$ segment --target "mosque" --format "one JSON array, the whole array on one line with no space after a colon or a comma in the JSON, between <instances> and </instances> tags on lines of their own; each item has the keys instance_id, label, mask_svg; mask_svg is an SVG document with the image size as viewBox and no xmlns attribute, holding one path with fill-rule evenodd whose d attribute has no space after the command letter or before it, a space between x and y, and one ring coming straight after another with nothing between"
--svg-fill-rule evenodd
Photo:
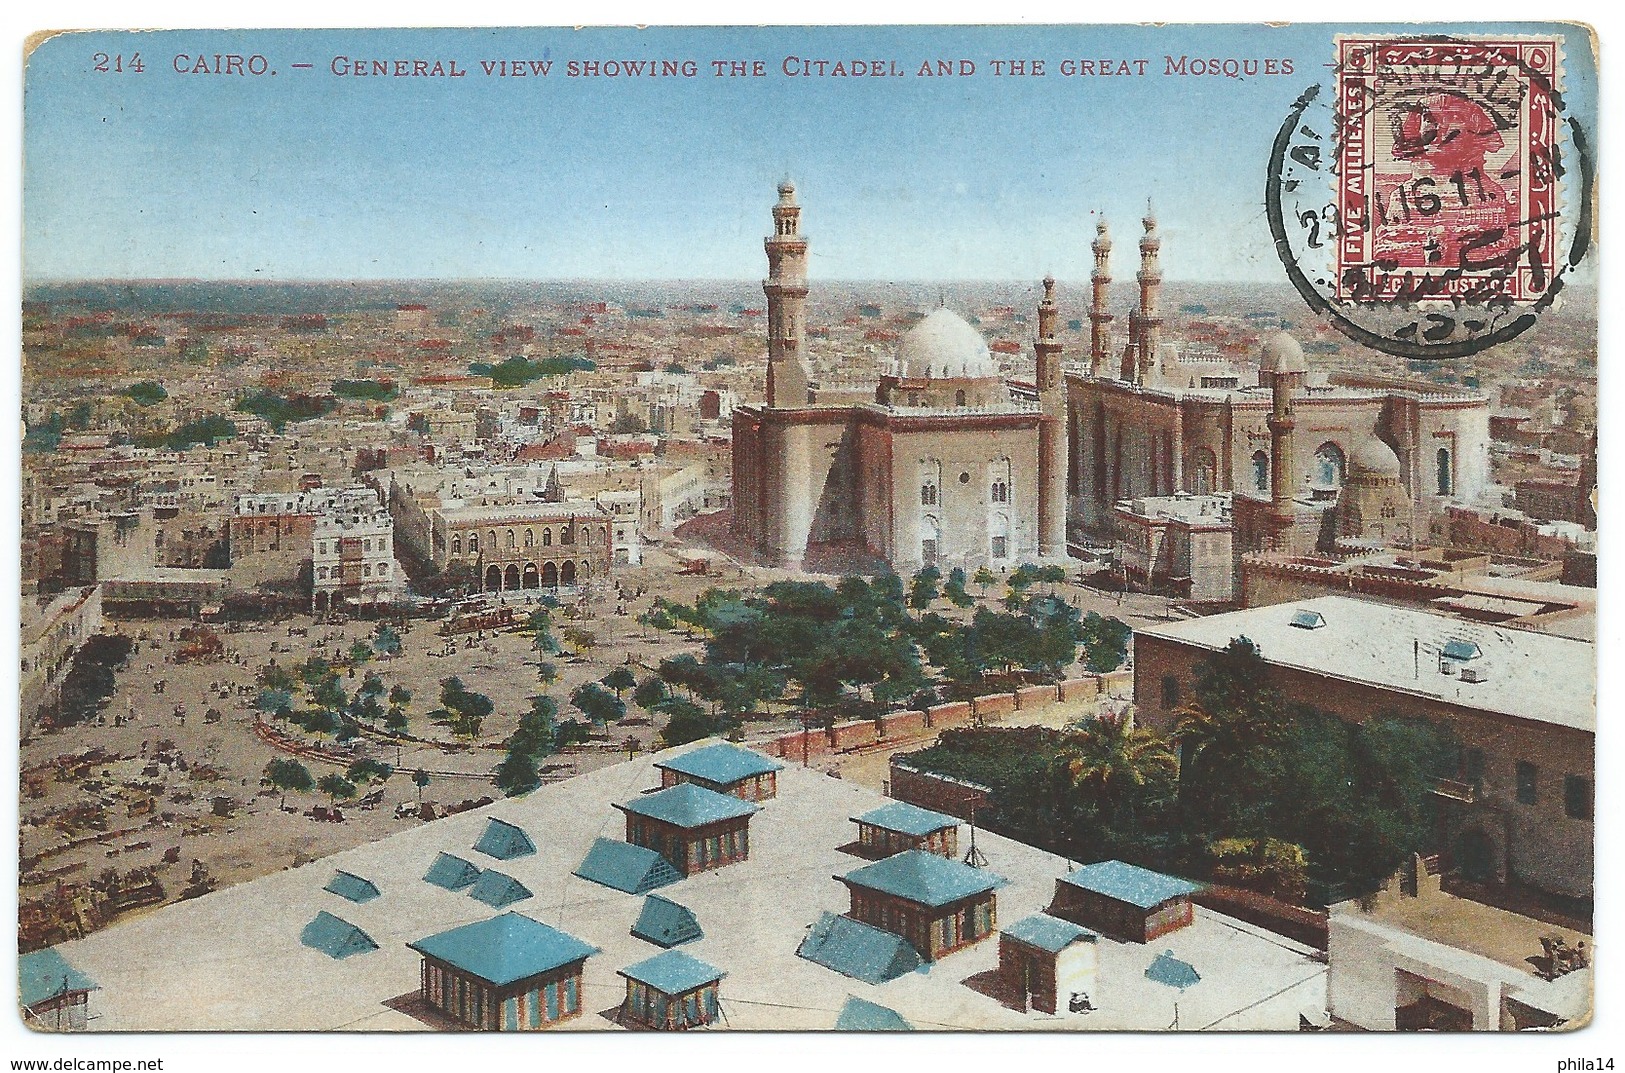
<instances>
[{"instance_id":1,"label":"mosque","mask_svg":"<svg viewBox=\"0 0 1625 1073\"><path fill-rule=\"evenodd\" d=\"M1063 370L1054 279L1045 279L1034 345L1036 393L1015 394L979 332L951 309L933 310L900 339L891 369L870 391L815 384L806 350L807 245L793 183L781 183L767 253L768 372L765 404L735 408L733 529L766 563L800 570L811 548L828 545L858 548L905 574L929 565L972 569L1065 559L1068 535L1112 535L1115 506L1128 499L1229 494L1233 505L1236 551L1307 553L1340 538L1398 542L1426 538L1426 523L1448 502L1476 501L1489 487L1489 401L1479 393L1406 380L1319 373L1311 369L1299 344L1283 332L1265 337L1255 362L1177 346L1163 338L1158 222L1148 207L1139 244L1138 298L1119 346L1108 302L1111 240L1106 223L1097 224L1087 359Z\"/></svg>"}]
</instances>

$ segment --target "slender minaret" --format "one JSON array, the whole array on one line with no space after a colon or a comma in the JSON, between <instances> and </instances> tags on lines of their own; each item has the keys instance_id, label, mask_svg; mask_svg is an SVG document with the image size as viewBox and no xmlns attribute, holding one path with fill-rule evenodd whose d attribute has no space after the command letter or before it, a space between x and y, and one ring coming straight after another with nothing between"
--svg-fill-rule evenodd
<instances>
[{"instance_id":1,"label":"slender minaret","mask_svg":"<svg viewBox=\"0 0 1625 1073\"><path fill-rule=\"evenodd\" d=\"M1044 294L1038 309L1038 336L1035 341L1036 379L1041 411L1038 448L1038 541L1040 557L1057 557L1065 555L1065 450L1064 435L1066 404L1061 364L1063 347L1056 336L1057 310L1054 278L1047 275L1043 282Z\"/></svg>"},{"instance_id":2,"label":"slender minaret","mask_svg":"<svg viewBox=\"0 0 1625 1073\"><path fill-rule=\"evenodd\" d=\"M1146 215L1142 220L1144 231L1140 241L1141 266L1137 276L1140 292L1139 306L1134 316L1139 362L1138 381L1143 383L1158 357L1162 319L1159 308L1160 290L1162 279L1159 258L1161 241L1157 231L1157 222L1149 198Z\"/></svg>"},{"instance_id":3,"label":"slender minaret","mask_svg":"<svg viewBox=\"0 0 1625 1073\"><path fill-rule=\"evenodd\" d=\"M1266 422L1271 435L1271 513L1279 523L1288 523L1293 517L1294 472L1293 467L1293 434L1295 426L1295 416L1292 403L1292 392L1298 377L1281 372L1274 376L1272 386L1272 411Z\"/></svg>"},{"instance_id":4,"label":"slender minaret","mask_svg":"<svg viewBox=\"0 0 1625 1073\"><path fill-rule=\"evenodd\" d=\"M778 186L779 199L773 208L774 234L764 240L770 273L763 286L767 301L768 333L768 360L766 402L768 407L795 407L808 405L810 372L804 351L807 239L799 233L800 208L796 202L794 184L787 179Z\"/></svg>"},{"instance_id":5,"label":"slender minaret","mask_svg":"<svg viewBox=\"0 0 1625 1073\"><path fill-rule=\"evenodd\" d=\"M1092 289L1092 303L1089 317L1091 324L1091 342L1089 372L1091 377L1106 375L1109 367L1111 345L1110 340L1110 323L1114 319L1108 308L1108 294L1111 278L1109 271L1109 261L1112 245L1107 221L1103 217L1097 222L1095 239L1092 245L1094 265L1091 277Z\"/></svg>"}]
</instances>

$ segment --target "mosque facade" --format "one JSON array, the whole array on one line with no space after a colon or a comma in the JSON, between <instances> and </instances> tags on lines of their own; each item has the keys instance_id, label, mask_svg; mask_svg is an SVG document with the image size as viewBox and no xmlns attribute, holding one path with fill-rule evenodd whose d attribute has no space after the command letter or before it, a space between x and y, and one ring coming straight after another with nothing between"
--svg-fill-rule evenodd
<instances>
[{"instance_id":1,"label":"mosque facade","mask_svg":"<svg viewBox=\"0 0 1625 1073\"><path fill-rule=\"evenodd\" d=\"M1406 380L1314 373L1297 342L1283 332L1267 337L1254 363L1178 346L1164 339L1158 223L1148 207L1139 244L1138 298L1119 343L1108 303L1111 239L1105 222L1096 225L1088 354L1063 372L1054 280L1045 279L1035 342L1037 402L1014 394L977 329L950 309L933 310L901 338L890 370L869 393L819 389L806 354L807 247L793 184L780 185L767 252L768 373L766 402L734 410L733 530L764 563L800 570L820 546L850 547L905 574L923 567L997 567L1064 558L1068 536L1113 535L1118 503L1163 495L1230 495L1234 505L1237 553L1261 550L1307 552L1341 537L1398 542L1427 538L1427 523L1448 503L1478 501L1489 491L1489 401L1479 393Z\"/></svg>"}]
</instances>

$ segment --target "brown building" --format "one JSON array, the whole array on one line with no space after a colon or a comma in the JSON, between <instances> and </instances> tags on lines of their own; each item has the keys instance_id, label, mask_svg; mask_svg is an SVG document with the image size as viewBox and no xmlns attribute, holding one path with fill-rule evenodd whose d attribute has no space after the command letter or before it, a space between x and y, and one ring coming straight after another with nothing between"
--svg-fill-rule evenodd
<instances>
[{"instance_id":1,"label":"brown building","mask_svg":"<svg viewBox=\"0 0 1625 1073\"><path fill-rule=\"evenodd\" d=\"M628 984L619 1019L656 1030L684 1030L708 1025L720 1017L720 982L726 973L679 951L667 950L661 954L618 971Z\"/></svg>"},{"instance_id":2,"label":"brown building","mask_svg":"<svg viewBox=\"0 0 1625 1073\"><path fill-rule=\"evenodd\" d=\"M749 858L749 819L759 808L734 796L714 792L692 783L684 782L615 806L626 815L626 842L658 852L686 877Z\"/></svg>"},{"instance_id":3,"label":"brown building","mask_svg":"<svg viewBox=\"0 0 1625 1073\"><path fill-rule=\"evenodd\" d=\"M933 961L989 937L997 925L995 890L1006 880L989 872L918 849L890 856L836 878L848 887L851 899L850 916L863 923L903 937L925 961Z\"/></svg>"},{"instance_id":4,"label":"brown building","mask_svg":"<svg viewBox=\"0 0 1625 1073\"><path fill-rule=\"evenodd\" d=\"M1590 898L1592 890L1596 649L1590 641L1483 623L1340 596L1326 596L1136 630L1133 647L1136 720L1165 733L1177 724L1177 709L1191 697L1199 665L1240 636L1253 642L1270 668L1269 684L1291 702L1308 704L1353 722L1389 713L1428 719L1447 727L1461 746L1457 768L1438 783L1439 818L1434 848L1448 856L1465 879L1482 882L1518 881L1562 897Z\"/></svg>"},{"instance_id":5,"label":"brown building","mask_svg":"<svg viewBox=\"0 0 1625 1073\"><path fill-rule=\"evenodd\" d=\"M733 796L749 802L758 802L776 797L777 773L785 766L756 752L727 743L716 743L655 764L660 771L664 789L688 782L713 792Z\"/></svg>"},{"instance_id":6,"label":"brown building","mask_svg":"<svg viewBox=\"0 0 1625 1073\"><path fill-rule=\"evenodd\" d=\"M1055 895L1047 913L1125 942L1147 943L1160 936L1190 925L1195 917L1190 897L1201 888L1196 884L1115 860L1086 866L1056 881Z\"/></svg>"},{"instance_id":7,"label":"brown building","mask_svg":"<svg viewBox=\"0 0 1625 1073\"><path fill-rule=\"evenodd\" d=\"M955 817L932 811L901 801L896 801L852 818L859 830L858 848L864 855L878 858L915 850L919 850L954 860L958 859L957 829L960 821Z\"/></svg>"},{"instance_id":8,"label":"brown building","mask_svg":"<svg viewBox=\"0 0 1625 1073\"><path fill-rule=\"evenodd\" d=\"M766 405L735 408L733 420L733 527L766 561L799 569L811 547L835 546L862 550L905 572L925 566L996 567L1064 553L1063 444L1064 405L1053 280L1047 280L1039 315L1037 405L1015 399L983 336L947 308L930 312L901 339L891 371L873 389L816 385L806 353L806 239L800 233L794 186L785 183L773 212L775 233L767 239L768 375Z\"/></svg>"},{"instance_id":9,"label":"brown building","mask_svg":"<svg viewBox=\"0 0 1625 1073\"><path fill-rule=\"evenodd\" d=\"M1088 1000L1095 987L1098 963L1098 935L1075 923L1037 912L1002 930L999 939L999 972L1007 995L1019 996L1024 1007L1054 1014L1059 1012L1063 1002L1070 1011L1074 999Z\"/></svg>"},{"instance_id":10,"label":"brown building","mask_svg":"<svg viewBox=\"0 0 1625 1073\"><path fill-rule=\"evenodd\" d=\"M485 1031L522 1031L543 1029L578 1015L582 1009L581 984L585 959L599 950L563 932L512 912L406 944L421 954L420 995L426 1004L465 1026Z\"/></svg>"}]
</instances>

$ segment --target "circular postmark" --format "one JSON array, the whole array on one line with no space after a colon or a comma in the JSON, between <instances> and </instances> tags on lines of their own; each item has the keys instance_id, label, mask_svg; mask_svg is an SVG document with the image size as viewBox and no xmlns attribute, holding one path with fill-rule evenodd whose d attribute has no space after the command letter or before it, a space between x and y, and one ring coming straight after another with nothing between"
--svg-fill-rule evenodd
<instances>
[{"instance_id":1,"label":"circular postmark","mask_svg":"<svg viewBox=\"0 0 1625 1073\"><path fill-rule=\"evenodd\" d=\"M1268 223L1287 276L1307 304L1350 338L1375 349L1415 360L1444 360L1472 355L1525 333L1556 300L1568 272L1582 261L1590 245L1593 165L1586 132L1565 111L1560 93L1561 41L1551 38L1341 37L1330 78L1300 94L1274 139L1266 179Z\"/></svg>"}]
</instances>

